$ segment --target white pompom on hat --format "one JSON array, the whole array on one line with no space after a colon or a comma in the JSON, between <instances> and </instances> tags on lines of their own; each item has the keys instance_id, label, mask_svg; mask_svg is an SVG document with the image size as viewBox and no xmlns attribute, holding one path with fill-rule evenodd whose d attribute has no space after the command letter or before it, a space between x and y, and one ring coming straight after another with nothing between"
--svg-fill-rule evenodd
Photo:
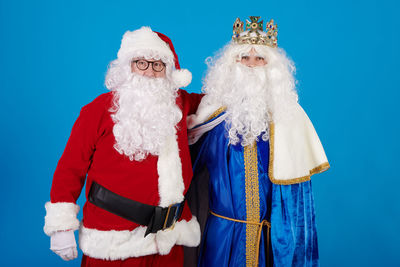
<instances>
[{"instance_id":1,"label":"white pompom on hat","mask_svg":"<svg viewBox=\"0 0 400 267\"><path fill-rule=\"evenodd\" d=\"M160 59L166 64L167 69L171 67L171 78L177 87L185 87L190 84L192 77L191 73L186 69L180 69L179 61L171 40L163 34L152 31L150 27L144 27L134 31L127 31L122 38L121 46L118 52L118 59L123 60L139 56L150 57Z\"/></svg>"}]
</instances>

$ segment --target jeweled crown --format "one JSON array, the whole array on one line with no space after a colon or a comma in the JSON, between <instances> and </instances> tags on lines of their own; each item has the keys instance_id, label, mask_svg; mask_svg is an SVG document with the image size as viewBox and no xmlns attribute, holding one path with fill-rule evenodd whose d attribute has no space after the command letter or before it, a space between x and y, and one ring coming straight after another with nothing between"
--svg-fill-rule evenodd
<instances>
[{"instance_id":1,"label":"jeweled crown","mask_svg":"<svg viewBox=\"0 0 400 267\"><path fill-rule=\"evenodd\" d=\"M250 21L246 19L246 25L245 29L243 28L244 24L238 17L233 26L233 34L232 38L235 43L240 44L251 44L266 45L274 48L277 47L277 37L278 31L277 26L272 18L266 25L266 32L263 31L263 21L259 21L260 16L250 16Z\"/></svg>"}]
</instances>

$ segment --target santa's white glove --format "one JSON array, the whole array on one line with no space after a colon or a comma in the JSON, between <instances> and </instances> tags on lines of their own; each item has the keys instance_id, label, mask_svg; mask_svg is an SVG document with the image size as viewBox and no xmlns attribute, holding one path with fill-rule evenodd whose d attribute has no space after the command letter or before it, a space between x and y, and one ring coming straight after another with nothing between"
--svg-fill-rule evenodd
<instances>
[{"instance_id":1,"label":"santa's white glove","mask_svg":"<svg viewBox=\"0 0 400 267\"><path fill-rule=\"evenodd\" d=\"M74 234L74 231L70 230L68 231L62 231L56 232L51 235L51 245L50 249L55 253L60 256L63 260L67 261L75 259L78 255L77 251L77 247Z\"/></svg>"}]
</instances>

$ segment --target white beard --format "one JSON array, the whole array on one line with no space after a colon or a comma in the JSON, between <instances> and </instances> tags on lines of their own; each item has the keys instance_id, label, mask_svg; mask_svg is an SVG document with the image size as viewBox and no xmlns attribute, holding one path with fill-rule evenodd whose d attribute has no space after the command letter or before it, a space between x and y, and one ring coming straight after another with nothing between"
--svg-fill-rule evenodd
<instances>
[{"instance_id":1,"label":"white beard","mask_svg":"<svg viewBox=\"0 0 400 267\"><path fill-rule=\"evenodd\" d=\"M206 78L204 90L206 94L205 98L211 103L217 103L223 106L227 107L227 129L230 143L235 144L239 143L243 146L249 145L260 138L266 142L269 138L268 130L270 121L282 120L291 116L291 109L297 102L297 93L288 86L284 86L290 83L291 75L287 78L282 75L277 75L277 70L267 65L259 67L250 68L236 62L232 65L216 64L209 72Z\"/></svg>"},{"instance_id":2,"label":"white beard","mask_svg":"<svg viewBox=\"0 0 400 267\"><path fill-rule=\"evenodd\" d=\"M114 89L115 93L111 110L114 123L113 131L116 141L114 148L121 154L128 156L130 160L142 161L150 154L158 156L168 136L175 135L176 131L175 126L182 118L181 110L176 106L177 89L166 78L149 78L138 74L132 73L130 77L121 85Z\"/></svg>"},{"instance_id":3,"label":"white beard","mask_svg":"<svg viewBox=\"0 0 400 267\"><path fill-rule=\"evenodd\" d=\"M287 58L285 52L281 49L272 48L267 46L251 45L240 45L229 43L220 54L212 58L207 59L207 63L209 67L204 83L203 91L206 95L203 100L213 105L227 106L227 129L229 136L229 140L231 144L236 144L240 141L241 145L244 146L251 144L261 137L264 141L268 140L268 127L271 122L275 123L289 119L293 116L293 111L297 104L298 96L295 87L296 81L294 77L295 68L293 62ZM236 61L244 54L248 53L253 48L256 50L257 54L263 56L268 63L264 66L249 68Z\"/></svg>"},{"instance_id":4,"label":"white beard","mask_svg":"<svg viewBox=\"0 0 400 267\"><path fill-rule=\"evenodd\" d=\"M226 106L228 115L227 120L229 138L231 144L237 144L240 140L241 146L246 146L251 144L258 139L259 135L264 141L268 140L268 125L270 120L268 112L269 102L267 81L265 67L248 68L240 64L236 64L232 71L226 79L231 79L231 86L230 93L223 98L224 105Z\"/></svg>"}]
</instances>

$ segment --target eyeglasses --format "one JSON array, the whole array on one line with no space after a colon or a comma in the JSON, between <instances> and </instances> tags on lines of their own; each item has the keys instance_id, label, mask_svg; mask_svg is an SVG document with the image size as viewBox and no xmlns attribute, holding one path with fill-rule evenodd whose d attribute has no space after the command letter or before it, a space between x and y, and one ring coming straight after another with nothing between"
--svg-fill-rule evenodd
<instances>
[{"instance_id":1,"label":"eyeglasses","mask_svg":"<svg viewBox=\"0 0 400 267\"><path fill-rule=\"evenodd\" d=\"M138 59L140 60L135 60L131 61L131 63L135 63L138 69L143 71L148 69L148 68L150 64L152 65L152 69L156 72L161 72L165 67L165 63L164 63L161 61L149 61L142 59Z\"/></svg>"}]
</instances>

